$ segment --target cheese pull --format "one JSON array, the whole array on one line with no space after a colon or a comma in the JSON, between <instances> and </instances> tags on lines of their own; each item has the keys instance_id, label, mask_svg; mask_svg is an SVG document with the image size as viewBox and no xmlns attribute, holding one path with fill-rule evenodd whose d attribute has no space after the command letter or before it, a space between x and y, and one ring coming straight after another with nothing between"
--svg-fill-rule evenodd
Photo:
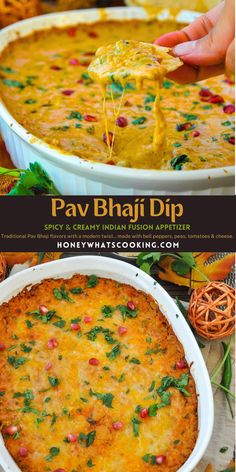
<instances>
[{"instance_id":1,"label":"cheese pull","mask_svg":"<svg viewBox=\"0 0 236 472\"><path fill-rule=\"evenodd\" d=\"M166 128L165 119L160 106L160 89L162 85L163 79L166 74L175 70L183 64L179 58L171 56L169 48L161 47L151 43L146 43L133 40L121 40L110 45L101 47L97 50L95 58L90 65L88 69L89 75L93 80L101 85L103 92L103 96L105 96L104 90L106 86L114 82L119 82L125 90L127 83L134 82L139 92L143 87L144 81L149 80L156 82L156 97L154 107L154 114L155 124L153 140L153 147L155 151L159 153L159 157L163 155L165 144L166 135L165 130ZM107 118L105 115L105 130L107 134Z\"/></svg>"}]
</instances>

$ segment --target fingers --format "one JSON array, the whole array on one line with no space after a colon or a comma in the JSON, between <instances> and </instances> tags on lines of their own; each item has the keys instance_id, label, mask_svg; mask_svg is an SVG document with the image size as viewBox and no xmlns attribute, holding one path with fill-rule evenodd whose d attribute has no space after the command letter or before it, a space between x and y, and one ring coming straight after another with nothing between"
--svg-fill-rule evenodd
<instances>
[{"instance_id":1,"label":"fingers","mask_svg":"<svg viewBox=\"0 0 236 472\"><path fill-rule=\"evenodd\" d=\"M219 65L215 66L207 66L198 68L185 64L175 71L167 75L168 78L178 83L183 84L191 83L200 81L210 77L216 76L224 73L224 64Z\"/></svg>"},{"instance_id":2,"label":"fingers","mask_svg":"<svg viewBox=\"0 0 236 472\"><path fill-rule=\"evenodd\" d=\"M228 47L234 37L234 25L232 21L228 16L228 12L226 8L224 8L222 15L217 23L205 36L200 39L187 42L175 46L173 50L174 54L182 58L186 64L197 66L213 66L225 62L225 58Z\"/></svg>"},{"instance_id":3,"label":"fingers","mask_svg":"<svg viewBox=\"0 0 236 472\"><path fill-rule=\"evenodd\" d=\"M235 74L235 40L233 40L230 45L227 51L226 56L225 65L226 73L227 77L232 78L234 78Z\"/></svg>"},{"instance_id":4,"label":"fingers","mask_svg":"<svg viewBox=\"0 0 236 472\"><path fill-rule=\"evenodd\" d=\"M182 43L186 41L189 41L189 39L184 30L179 30L181 31L176 31L165 34L155 40L154 43L160 46L168 47L172 48L178 44Z\"/></svg>"},{"instance_id":5,"label":"fingers","mask_svg":"<svg viewBox=\"0 0 236 472\"><path fill-rule=\"evenodd\" d=\"M219 5L211 10L205 15L201 16L188 26L179 31L176 31L165 34L155 40L154 43L161 46L171 47L171 48L181 43L188 41L192 41L200 38L206 35L214 25L218 19L221 13L224 6L224 2Z\"/></svg>"},{"instance_id":6,"label":"fingers","mask_svg":"<svg viewBox=\"0 0 236 472\"><path fill-rule=\"evenodd\" d=\"M194 21L189 25L182 30L186 35L187 36L189 41L193 41L201 38L207 35L212 29L215 26L221 15L225 5L224 2L222 2L214 8L205 14L201 16Z\"/></svg>"}]
</instances>

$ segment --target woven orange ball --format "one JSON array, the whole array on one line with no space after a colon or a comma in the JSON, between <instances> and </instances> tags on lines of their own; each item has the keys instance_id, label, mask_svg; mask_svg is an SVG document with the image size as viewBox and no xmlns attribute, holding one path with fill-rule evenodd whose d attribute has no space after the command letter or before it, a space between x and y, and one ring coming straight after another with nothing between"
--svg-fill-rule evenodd
<instances>
[{"instance_id":1,"label":"woven orange ball","mask_svg":"<svg viewBox=\"0 0 236 472\"><path fill-rule=\"evenodd\" d=\"M191 324L197 333L206 339L221 339L233 333L235 325L235 293L234 289L225 283L214 281L193 291L191 295L188 311L188 317Z\"/></svg>"}]
</instances>

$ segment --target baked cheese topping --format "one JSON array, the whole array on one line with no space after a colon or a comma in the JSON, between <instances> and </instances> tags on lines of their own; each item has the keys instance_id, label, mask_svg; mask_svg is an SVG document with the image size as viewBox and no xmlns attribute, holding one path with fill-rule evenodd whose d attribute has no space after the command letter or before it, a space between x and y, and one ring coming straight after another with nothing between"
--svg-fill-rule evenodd
<instances>
[{"instance_id":1,"label":"baked cheese topping","mask_svg":"<svg viewBox=\"0 0 236 472\"><path fill-rule=\"evenodd\" d=\"M92 79L101 84L104 100L106 100L106 85L116 82L120 83L124 90L130 81L134 81L138 92L143 86L144 80L153 80L156 85L156 96L154 104L154 110L155 126L153 140L154 151L159 152L159 159L163 154L165 139L165 119L160 106L160 89L165 75L181 66L183 62L178 58L172 57L169 53L169 48L160 47L154 44L141 42L132 40L121 40L113 44L99 48L94 59L88 69L89 74ZM105 114L106 135L108 144L109 142L108 118ZM116 111L115 124L119 114ZM116 128L115 128L112 142L114 141ZM117 108L120 112L121 103ZM112 151L109 156L112 158ZM106 105L104 108L106 114ZM124 95L122 94L121 101Z\"/></svg>"},{"instance_id":2,"label":"baked cheese topping","mask_svg":"<svg viewBox=\"0 0 236 472\"><path fill-rule=\"evenodd\" d=\"M88 160L106 164L137 168L169 170L178 171L215 168L234 164L234 85L223 77L217 77L199 83L187 85L178 85L164 78L160 95L160 106L166 122L167 145L162 157L153 145L153 139L155 124L155 101L157 89L155 80L146 80L138 94L134 82L129 80L124 88L118 80L106 86L106 109L108 125L108 133L104 133L104 112L101 102L101 88L89 75L87 70L98 48L119 41L123 38L130 41L142 41L150 44L159 36L178 27L175 22L127 20L125 21L108 21L80 25L62 29L51 29L37 32L25 38L19 38L7 46L0 57L0 95L15 119L31 133L65 154L72 154ZM111 143L113 145L112 158L110 156ZM122 95L125 96L119 108Z\"/></svg>"},{"instance_id":3,"label":"baked cheese topping","mask_svg":"<svg viewBox=\"0 0 236 472\"><path fill-rule=\"evenodd\" d=\"M197 400L194 382L184 356L183 348L152 297L131 287L112 280L90 276L77 275L70 279L47 280L22 292L0 307L1 336L0 365L1 370L0 389L0 421L5 444L23 472L85 472L91 468L98 472L132 471L145 472L159 470L164 472L177 471L193 450L197 436Z\"/></svg>"}]
</instances>

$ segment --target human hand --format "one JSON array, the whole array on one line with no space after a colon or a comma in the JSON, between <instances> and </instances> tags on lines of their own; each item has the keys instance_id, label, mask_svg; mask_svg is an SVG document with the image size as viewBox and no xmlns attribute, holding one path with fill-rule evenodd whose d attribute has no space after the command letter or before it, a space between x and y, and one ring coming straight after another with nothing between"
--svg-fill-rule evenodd
<instances>
[{"instance_id":1,"label":"human hand","mask_svg":"<svg viewBox=\"0 0 236 472\"><path fill-rule=\"evenodd\" d=\"M235 71L235 39L234 41L235 34L234 25L235 11L234 0L225 0L207 13L203 15L186 27L179 31L168 33L155 40L155 44L172 48L173 55L180 57L185 64L177 70L167 75L172 79L181 83L188 83L198 81L224 73L230 78L234 77Z\"/></svg>"}]
</instances>

